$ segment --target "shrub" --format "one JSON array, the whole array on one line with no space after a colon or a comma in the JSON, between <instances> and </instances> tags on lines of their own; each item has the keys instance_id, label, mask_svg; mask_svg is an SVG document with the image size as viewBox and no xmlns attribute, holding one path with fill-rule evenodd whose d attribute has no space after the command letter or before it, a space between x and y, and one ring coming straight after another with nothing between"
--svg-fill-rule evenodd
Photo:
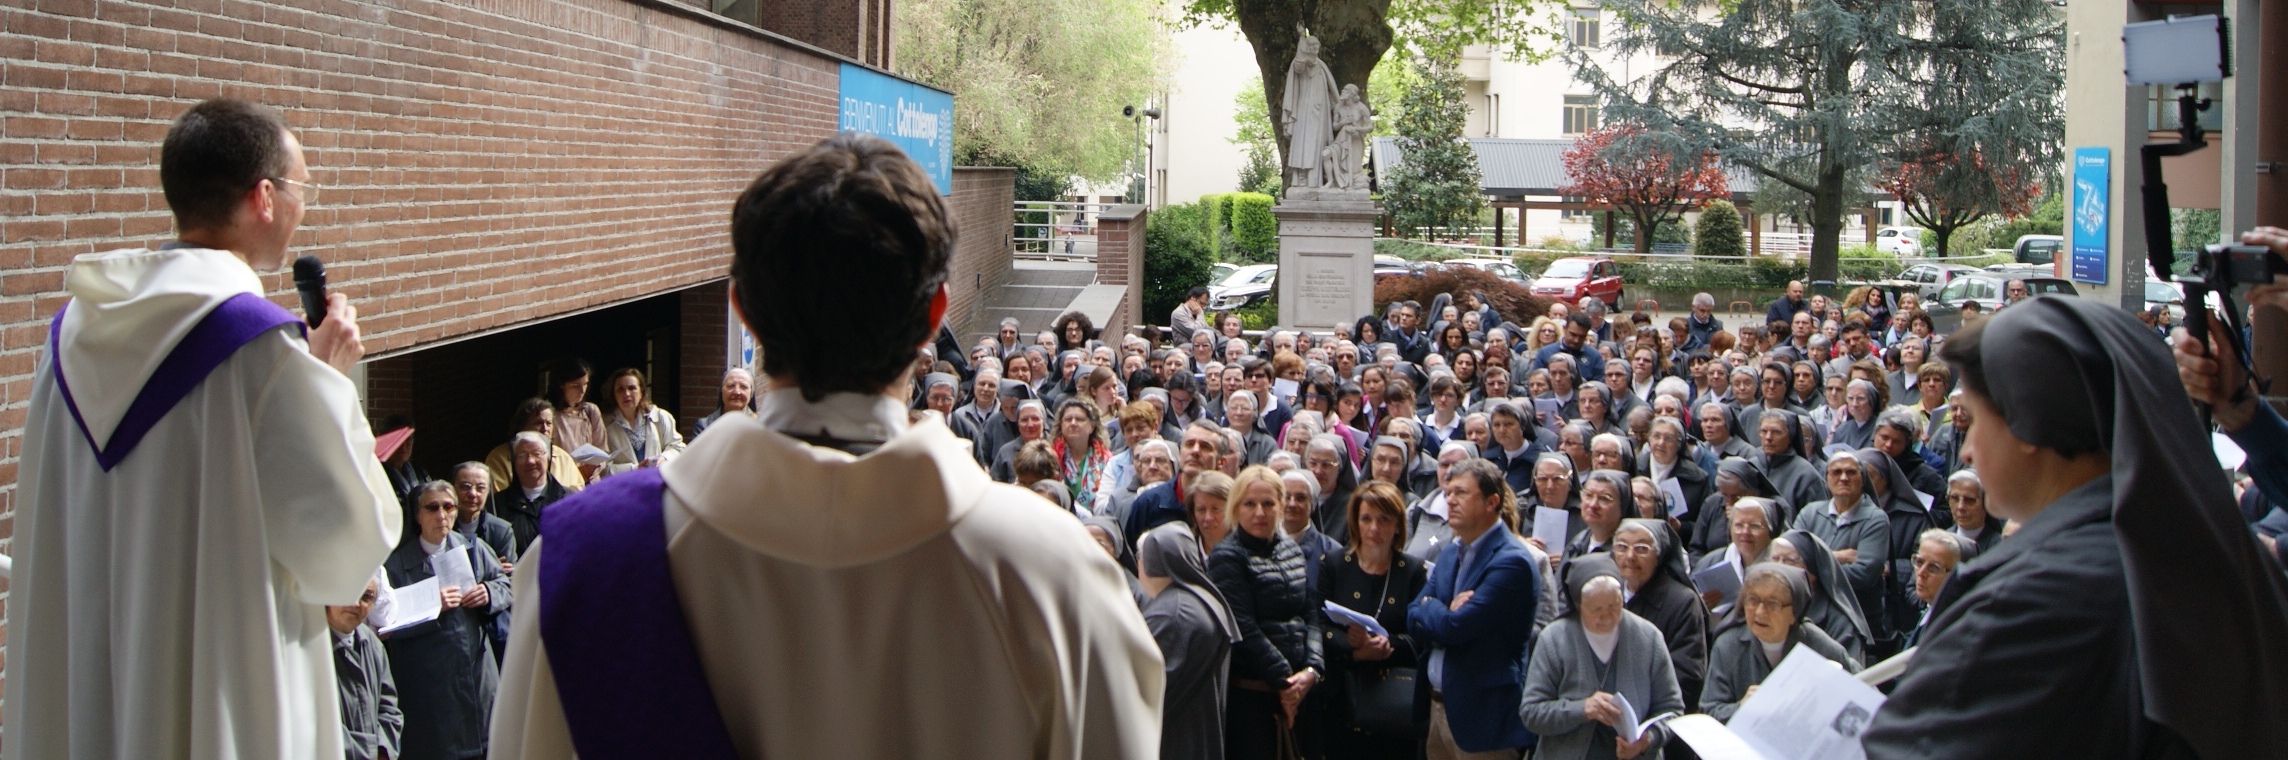
<instances>
[{"instance_id":1,"label":"shrub","mask_svg":"<svg viewBox=\"0 0 2288 760\"><path fill-rule=\"evenodd\" d=\"M1482 292L1506 322L1528 323L1534 317L1546 314L1550 299L1531 295L1526 287L1475 268L1454 267L1425 273L1421 276L1394 276L1377 278L1374 301L1378 315L1391 303L1411 300L1426 306L1440 293L1458 294L1469 291Z\"/></svg>"},{"instance_id":2,"label":"shrub","mask_svg":"<svg viewBox=\"0 0 2288 760\"><path fill-rule=\"evenodd\" d=\"M1461 252L1449 247L1433 245L1400 239L1379 238L1374 241L1374 253L1378 255L1393 255L1411 261L1442 261L1460 256Z\"/></svg>"},{"instance_id":3,"label":"shrub","mask_svg":"<svg viewBox=\"0 0 2288 760\"><path fill-rule=\"evenodd\" d=\"M1178 204L1164 207L1148 214L1146 223L1144 277L1142 292L1142 322L1161 325L1191 287L1205 285L1209 281L1213 259L1202 231L1207 210L1199 204Z\"/></svg>"},{"instance_id":4,"label":"shrub","mask_svg":"<svg viewBox=\"0 0 2288 760\"><path fill-rule=\"evenodd\" d=\"M1276 326L1278 321L1278 305L1275 291L1271 296L1254 304L1234 311L1242 320L1243 329L1252 330L1264 330Z\"/></svg>"},{"instance_id":5,"label":"shrub","mask_svg":"<svg viewBox=\"0 0 2288 760\"><path fill-rule=\"evenodd\" d=\"M1231 231L1231 248L1235 259L1256 263L1274 263L1277 259L1278 247L1278 227L1276 218L1271 211L1274 201L1270 196L1256 193L1237 193L1229 196L1231 205L1229 220Z\"/></svg>"},{"instance_id":6,"label":"shrub","mask_svg":"<svg viewBox=\"0 0 2288 760\"><path fill-rule=\"evenodd\" d=\"M1747 249L1742 229L1742 221L1736 207L1731 202L1719 199L1710 202L1702 211L1696 223L1693 252L1697 255L1737 257L1746 255Z\"/></svg>"},{"instance_id":7,"label":"shrub","mask_svg":"<svg viewBox=\"0 0 2288 760\"><path fill-rule=\"evenodd\" d=\"M1201 197L1197 203L1202 209L1202 232L1211 255L1220 255L1229 227L1227 194L1209 194Z\"/></svg>"}]
</instances>

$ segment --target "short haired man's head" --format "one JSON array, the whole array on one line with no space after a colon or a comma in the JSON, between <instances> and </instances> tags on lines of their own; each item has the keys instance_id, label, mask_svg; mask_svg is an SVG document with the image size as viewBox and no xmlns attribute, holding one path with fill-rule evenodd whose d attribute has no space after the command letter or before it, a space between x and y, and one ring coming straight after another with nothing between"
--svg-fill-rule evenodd
<instances>
[{"instance_id":1,"label":"short haired man's head","mask_svg":"<svg viewBox=\"0 0 2288 760\"><path fill-rule=\"evenodd\" d=\"M274 270L283 263L286 244L299 223L313 185L309 178L301 147L275 109L241 100L224 98L201 102L182 114L166 134L161 148L159 181L178 228L184 235L203 234L221 237L258 270Z\"/></svg>"},{"instance_id":2,"label":"short haired man's head","mask_svg":"<svg viewBox=\"0 0 2288 760\"><path fill-rule=\"evenodd\" d=\"M954 228L931 178L892 143L877 137L844 132L766 169L735 202L731 228L735 304L762 346L764 374L791 378L809 401L837 392L878 393L909 369L919 347L936 331L945 306L942 291L955 241Z\"/></svg>"}]
</instances>

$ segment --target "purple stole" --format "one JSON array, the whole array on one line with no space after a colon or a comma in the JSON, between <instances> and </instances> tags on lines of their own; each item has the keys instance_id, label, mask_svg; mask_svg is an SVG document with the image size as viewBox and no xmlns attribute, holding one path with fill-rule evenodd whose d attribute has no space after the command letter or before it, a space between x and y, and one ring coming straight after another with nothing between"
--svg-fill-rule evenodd
<instances>
[{"instance_id":1,"label":"purple stole","mask_svg":"<svg viewBox=\"0 0 2288 760\"><path fill-rule=\"evenodd\" d=\"M676 591L667 554L660 470L648 467L608 478L545 509L541 515L541 532L547 544L538 569L542 583L540 629L566 722L578 755L586 760L669 757L697 760L731 760L737 756L703 670Z\"/></svg>"},{"instance_id":2,"label":"purple stole","mask_svg":"<svg viewBox=\"0 0 2288 760\"><path fill-rule=\"evenodd\" d=\"M57 386L68 409L92 449L101 468L107 473L128 456L155 425L235 351L271 330L288 325L302 326L302 320L255 293L241 293L228 298L202 318L165 357L133 401L107 442L96 441L80 412L63 371L60 353L60 328L70 304L59 310L51 324L48 352Z\"/></svg>"}]
</instances>

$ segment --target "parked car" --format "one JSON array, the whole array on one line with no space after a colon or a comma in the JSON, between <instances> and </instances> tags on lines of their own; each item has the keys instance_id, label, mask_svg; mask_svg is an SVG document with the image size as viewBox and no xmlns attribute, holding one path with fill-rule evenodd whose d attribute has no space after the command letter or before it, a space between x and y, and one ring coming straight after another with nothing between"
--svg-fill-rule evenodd
<instances>
[{"instance_id":1,"label":"parked car","mask_svg":"<svg viewBox=\"0 0 2288 760\"><path fill-rule=\"evenodd\" d=\"M2157 307L2165 308L2172 318L2171 324L2181 324L2185 315L2182 287L2173 282L2147 278L2144 282L2144 300L2147 310Z\"/></svg>"},{"instance_id":2,"label":"parked car","mask_svg":"<svg viewBox=\"0 0 2288 760\"><path fill-rule=\"evenodd\" d=\"M1569 303L1577 303L1583 298L1594 296L1606 302L1609 311L1618 311L1624 286L1616 264L1609 259L1596 257L1570 257L1555 261L1532 282L1531 289L1533 295L1556 298Z\"/></svg>"},{"instance_id":3,"label":"parked car","mask_svg":"<svg viewBox=\"0 0 2288 760\"><path fill-rule=\"evenodd\" d=\"M1382 254L1373 256L1373 273L1378 279L1386 275L1395 275L1412 276L1418 273L1407 260L1397 256Z\"/></svg>"},{"instance_id":4,"label":"parked car","mask_svg":"<svg viewBox=\"0 0 2288 760\"><path fill-rule=\"evenodd\" d=\"M2048 266L2054 265L2056 256L2064 249L2065 243L2062 235L2023 235L2013 245L2013 259L2015 263Z\"/></svg>"},{"instance_id":5,"label":"parked car","mask_svg":"<svg viewBox=\"0 0 2288 760\"><path fill-rule=\"evenodd\" d=\"M1207 281L1212 286L1220 283L1238 269L1238 265L1226 262L1219 261L1211 263L1211 271Z\"/></svg>"},{"instance_id":6,"label":"parked car","mask_svg":"<svg viewBox=\"0 0 2288 760\"><path fill-rule=\"evenodd\" d=\"M1506 259L1492 258L1465 258L1449 260L1443 263L1449 267L1469 267L1490 273L1500 278L1523 284L1531 281L1522 270Z\"/></svg>"},{"instance_id":7,"label":"parked car","mask_svg":"<svg viewBox=\"0 0 2288 760\"><path fill-rule=\"evenodd\" d=\"M1937 264L1918 264L1906 268L1894 280L1903 284L1910 284L1922 300L1928 301L1934 298L1956 277L1964 273L1972 273L1981 271L1973 267L1956 264Z\"/></svg>"},{"instance_id":8,"label":"parked car","mask_svg":"<svg viewBox=\"0 0 2288 760\"><path fill-rule=\"evenodd\" d=\"M1963 274L1953 279L1936 298L1926 303L1924 308L1931 318L1935 329L1942 333L1950 333L1960 326L1962 304L1976 301L1984 312L1991 313L2003 306L2006 284L2010 279L2023 279L2027 284L2031 295L2037 296L2049 294L2078 295L2078 291L2070 281L2053 277L2030 277L2016 278L2003 274L1983 271Z\"/></svg>"},{"instance_id":9,"label":"parked car","mask_svg":"<svg viewBox=\"0 0 2288 760\"><path fill-rule=\"evenodd\" d=\"M1875 246L1878 252L1886 253L1896 256L1920 256L1922 252L1922 237L1925 231L1917 227L1885 227L1878 230L1875 240Z\"/></svg>"},{"instance_id":10,"label":"parked car","mask_svg":"<svg viewBox=\"0 0 2288 760\"><path fill-rule=\"evenodd\" d=\"M1270 297L1274 291L1278 268L1277 264L1257 264L1239 267L1223 280L1210 287L1210 299L1208 308L1218 311L1236 309L1257 303Z\"/></svg>"}]
</instances>

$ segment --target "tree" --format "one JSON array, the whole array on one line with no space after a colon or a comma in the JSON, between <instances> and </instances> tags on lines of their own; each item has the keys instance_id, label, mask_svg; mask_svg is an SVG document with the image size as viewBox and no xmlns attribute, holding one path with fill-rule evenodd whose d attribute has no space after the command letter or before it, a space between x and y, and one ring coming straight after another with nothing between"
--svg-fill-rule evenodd
<instances>
[{"instance_id":1,"label":"tree","mask_svg":"<svg viewBox=\"0 0 2288 760\"><path fill-rule=\"evenodd\" d=\"M1899 200L1910 220L1936 234L1935 255L1947 257L1954 232L1990 215L2021 216L2030 213L2041 194L2041 183L2032 179L2036 169L2020 164L1995 166L1976 153L1965 156L1934 151L1921 160L1897 164L1879 186Z\"/></svg>"},{"instance_id":2,"label":"tree","mask_svg":"<svg viewBox=\"0 0 2288 760\"><path fill-rule=\"evenodd\" d=\"M1235 133L1229 142L1246 147L1246 162L1241 168L1238 179L1238 191L1257 193L1278 197L1283 183L1278 163L1275 133L1265 108L1262 84L1258 81L1249 81L1235 97Z\"/></svg>"},{"instance_id":3,"label":"tree","mask_svg":"<svg viewBox=\"0 0 2288 760\"><path fill-rule=\"evenodd\" d=\"M1145 235L1145 274L1141 297L1143 320L1161 325L1192 287L1208 284L1214 259L1202 229L1206 208L1197 203L1172 205L1151 212L1147 215Z\"/></svg>"},{"instance_id":4,"label":"tree","mask_svg":"<svg viewBox=\"0 0 2288 760\"><path fill-rule=\"evenodd\" d=\"M1729 183L1714 153L1676 133L1651 131L1635 125L1622 124L1604 127L1580 137L1562 156L1570 183L1559 192L1615 207L1633 219L1635 251L1648 252L1660 226L1680 221L1685 212L1730 194Z\"/></svg>"},{"instance_id":5,"label":"tree","mask_svg":"<svg viewBox=\"0 0 2288 760\"><path fill-rule=\"evenodd\" d=\"M1461 75L1451 59L1429 57L1420 68L1417 84L1402 96L1396 141L1403 159L1388 169L1382 185L1385 206L1400 230L1409 232L1422 227L1444 230L1458 229L1472 222L1485 202L1475 152L1464 137L1467 115Z\"/></svg>"},{"instance_id":6,"label":"tree","mask_svg":"<svg viewBox=\"0 0 2288 760\"><path fill-rule=\"evenodd\" d=\"M1745 257L1748 253L1742 229L1742 221L1736 207L1729 200L1711 200L1702 210L1694 231L1693 250L1696 255L1715 257Z\"/></svg>"},{"instance_id":7,"label":"tree","mask_svg":"<svg viewBox=\"0 0 2288 760\"><path fill-rule=\"evenodd\" d=\"M894 5L898 73L955 93L954 141L957 160L966 163L990 159L1058 175L1105 181L1122 176L1137 152L1135 123L1120 115L1123 105L1141 106L1163 88L1171 60L1170 25L1159 3L1148 0L901 0Z\"/></svg>"},{"instance_id":8,"label":"tree","mask_svg":"<svg viewBox=\"0 0 2288 760\"><path fill-rule=\"evenodd\" d=\"M2063 18L2047 0L1604 0L1619 22L1606 24L1601 51L1570 50L1580 78L1599 90L1609 118L1701 135L1726 161L1761 177L1768 211L1790 211L1808 219L1813 230L1810 278L1835 281L1845 212L1863 199L1877 162L1903 145L1935 144L1953 152L1982 152L1992 160L2017 153L1987 146L2002 139L2028 146L2057 119ZM1649 71L1607 72L1601 59L1638 60L1639 54L1661 57ZM1929 135L1949 132L1966 140L1930 142Z\"/></svg>"},{"instance_id":9,"label":"tree","mask_svg":"<svg viewBox=\"0 0 2288 760\"><path fill-rule=\"evenodd\" d=\"M1402 53L1457 54L1465 44L1488 43L1516 58L1538 60L1547 54L1535 46L1554 38L1546 19L1529 11L1542 0L1312 0L1183 0L1185 24L1235 22L1253 50L1263 86L1262 95L1266 109L1277 109L1284 95L1285 74L1297 48L1301 30L1306 29L1321 42L1320 58L1328 65L1337 86L1357 84L1373 106L1376 92L1369 82L1386 53L1396 45ZM1285 139L1273 141L1283 167L1287 148Z\"/></svg>"}]
</instances>

